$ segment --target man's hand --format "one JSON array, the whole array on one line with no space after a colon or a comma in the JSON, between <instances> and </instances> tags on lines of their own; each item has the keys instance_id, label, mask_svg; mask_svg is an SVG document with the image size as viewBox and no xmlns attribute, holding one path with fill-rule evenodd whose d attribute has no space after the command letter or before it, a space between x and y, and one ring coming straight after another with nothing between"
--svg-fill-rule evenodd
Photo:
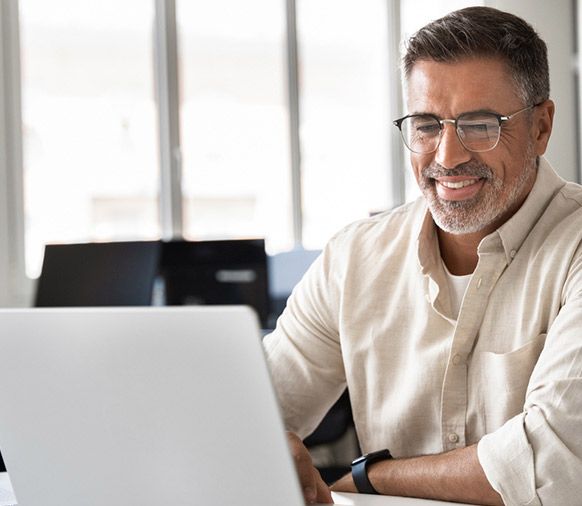
<instances>
[{"instance_id":1,"label":"man's hand","mask_svg":"<svg viewBox=\"0 0 582 506\"><path fill-rule=\"evenodd\" d=\"M287 432L289 447L295 464L305 501L311 504L316 503L333 503L330 490L322 478L318 470L314 466L310 454L299 437L295 434L291 432Z\"/></svg>"}]
</instances>

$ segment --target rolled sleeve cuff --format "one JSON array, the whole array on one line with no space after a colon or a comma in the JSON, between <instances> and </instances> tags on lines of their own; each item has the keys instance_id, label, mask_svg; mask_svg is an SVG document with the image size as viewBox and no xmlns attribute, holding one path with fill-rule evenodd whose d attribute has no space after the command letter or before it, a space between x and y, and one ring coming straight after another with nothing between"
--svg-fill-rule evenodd
<instances>
[{"instance_id":1,"label":"rolled sleeve cuff","mask_svg":"<svg viewBox=\"0 0 582 506\"><path fill-rule=\"evenodd\" d=\"M524 414L522 413L508 421L500 428L494 432L483 437L478 444L478 458L487 478L491 485L502 497L505 504L530 506L542 505L536 493L535 479L534 458L533 450L526 436L524 425Z\"/></svg>"}]
</instances>

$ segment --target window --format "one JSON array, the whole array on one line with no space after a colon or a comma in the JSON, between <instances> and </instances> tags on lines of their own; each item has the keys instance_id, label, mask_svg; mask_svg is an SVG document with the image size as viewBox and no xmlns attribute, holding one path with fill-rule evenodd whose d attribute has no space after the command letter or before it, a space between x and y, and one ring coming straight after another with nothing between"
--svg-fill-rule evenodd
<instances>
[{"instance_id":1,"label":"window","mask_svg":"<svg viewBox=\"0 0 582 506\"><path fill-rule=\"evenodd\" d=\"M362 5L352 0L297 0L302 198L302 209L293 209L291 176L285 2L218 0L211 2L175 1L178 40L179 114L180 137L183 232L186 239L265 237L269 254L293 248L297 239L307 248L321 248L333 233L349 222L391 207L388 86L391 71L388 65L388 12L384 0L371 0ZM154 2L96 0L20 0L21 51L23 96L26 262L28 276L38 275L44 243L159 238L161 234L159 203L160 158L158 134L158 106L154 92ZM293 220L298 210L303 222L303 238L293 237Z\"/></svg>"},{"instance_id":2,"label":"window","mask_svg":"<svg viewBox=\"0 0 582 506\"><path fill-rule=\"evenodd\" d=\"M291 215L288 113L286 95L284 2L266 2L262 0L215 0L211 2L195 2L181 0L176 4L180 52L179 69L182 92L180 114L183 177L184 213L184 234L190 239L266 237L269 252L287 250L293 245Z\"/></svg>"},{"instance_id":3,"label":"window","mask_svg":"<svg viewBox=\"0 0 582 506\"><path fill-rule=\"evenodd\" d=\"M302 174L304 223L304 245L309 248L321 248L333 233L349 222L389 208L389 137L391 125L388 116L388 64L387 9L385 0L371 0L364 2L349 0L298 0L297 5L297 27L299 40L301 116Z\"/></svg>"},{"instance_id":4,"label":"window","mask_svg":"<svg viewBox=\"0 0 582 506\"><path fill-rule=\"evenodd\" d=\"M26 238L26 264L28 276L34 277L39 274L44 244L50 242L153 238L159 236L157 195L158 191L158 160L156 110L153 95L152 43L153 3L136 0L63 0L48 2L41 0L20 0Z\"/></svg>"}]
</instances>

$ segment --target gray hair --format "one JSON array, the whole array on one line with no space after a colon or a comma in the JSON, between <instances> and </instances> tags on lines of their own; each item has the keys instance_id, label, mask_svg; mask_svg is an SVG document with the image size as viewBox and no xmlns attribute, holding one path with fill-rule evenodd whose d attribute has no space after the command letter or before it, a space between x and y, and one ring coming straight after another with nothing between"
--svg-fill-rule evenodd
<instances>
[{"instance_id":1,"label":"gray hair","mask_svg":"<svg viewBox=\"0 0 582 506\"><path fill-rule=\"evenodd\" d=\"M465 58L480 57L500 58L506 62L513 78L517 93L526 105L538 104L549 98L550 85L546 45L530 24L515 15L488 7L469 7L451 13L424 26L408 40L402 62L404 76L407 81L416 62L424 60L430 60L438 62L457 62Z\"/></svg>"}]
</instances>

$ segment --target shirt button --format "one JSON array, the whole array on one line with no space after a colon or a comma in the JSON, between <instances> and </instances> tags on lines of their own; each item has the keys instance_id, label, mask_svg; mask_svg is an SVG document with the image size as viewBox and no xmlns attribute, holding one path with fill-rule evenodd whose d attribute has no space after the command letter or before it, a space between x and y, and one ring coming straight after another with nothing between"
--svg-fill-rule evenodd
<instances>
[{"instance_id":1,"label":"shirt button","mask_svg":"<svg viewBox=\"0 0 582 506\"><path fill-rule=\"evenodd\" d=\"M516 250L511 250L510 253L510 257L513 258L516 256Z\"/></svg>"},{"instance_id":2,"label":"shirt button","mask_svg":"<svg viewBox=\"0 0 582 506\"><path fill-rule=\"evenodd\" d=\"M459 354L455 354L453 357L452 362L454 365L458 365L462 363L463 361L462 356Z\"/></svg>"},{"instance_id":3,"label":"shirt button","mask_svg":"<svg viewBox=\"0 0 582 506\"><path fill-rule=\"evenodd\" d=\"M482 283L482 278L478 278L477 283L477 289L479 289L481 287Z\"/></svg>"},{"instance_id":4,"label":"shirt button","mask_svg":"<svg viewBox=\"0 0 582 506\"><path fill-rule=\"evenodd\" d=\"M448 438L449 442L453 443L457 443L459 440L459 436L455 433L450 433L448 436Z\"/></svg>"}]
</instances>

